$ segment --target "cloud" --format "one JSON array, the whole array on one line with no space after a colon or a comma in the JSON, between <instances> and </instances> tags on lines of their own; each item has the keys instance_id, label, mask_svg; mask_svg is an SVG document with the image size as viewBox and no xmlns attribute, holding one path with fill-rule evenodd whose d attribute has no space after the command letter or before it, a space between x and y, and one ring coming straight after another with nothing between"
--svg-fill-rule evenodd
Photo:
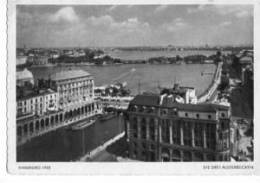
<instances>
[{"instance_id":1,"label":"cloud","mask_svg":"<svg viewBox=\"0 0 260 183\"><path fill-rule=\"evenodd\" d=\"M165 10L168 6L169 5L159 5L161 6L157 6L154 11L157 13Z\"/></svg>"},{"instance_id":2,"label":"cloud","mask_svg":"<svg viewBox=\"0 0 260 183\"><path fill-rule=\"evenodd\" d=\"M189 8L187 9L187 13L192 14L202 12L209 12L224 16L227 15L232 15L238 18L245 17L249 17L247 16L253 15L253 6L245 5L198 5L200 6Z\"/></svg>"},{"instance_id":3,"label":"cloud","mask_svg":"<svg viewBox=\"0 0 260 183\"><path fill-rule=\"evenodd\" d=\"M150 27L149 23L145 22L140 22L137 17L131 18L127 18L129 19L119 22L121 21L115 21L113 17L109 15L106 15L98 17L93 16L87 19L86 22L90 27L98 27L109 30L120 31L143 31L149 29Z\"/></svg>"},{"instance_id":4,"label":"cloud","mask_svg":"<svg viewBox=\"0 0 260 183\"><path fill-rule=\"evenodd\" d=\"M232 22L230 21L225 21L223 22L222 22L218 25L221 27L226 27L232 24Z\"/></svg>"},{"instance_id":5,"label":"cloud","mask_svg":"<svg viewBox=\"0 0 260 183\"><path fill-rule=\"evenodd\" d=\"M236 17L239 18L247 17L251 15L253 14L250 14L254 12L251 12L251 13L245 10L242 10L236 13Z\"/></svg>"},{"instance_id":6,"label":"cloud","mask_svg":"<svg viewBox=\"0 0 260 183\"><path fill-rule=\"evenodd\" d=\"M79 21L79 17L78 16L72 7L64 7L60 9L55 13L50 15L49 16L49 21L54 22L59 22L61 21L73 23L73 22L77 22Z\"/></svg>"},{"instance_id":7,"label":"cloud","mask_svg":"<svg viewBox=\"0 0 260 183\"><path fill-rule=\"evenodd\" d=\"M113 5L109 7L108 7L107 11L111 12L111 11L115 10L118 6L119 5Z\"/></svg>"},{"instance_id":8,"label":"cloud","mask_svg":"<svg viewBox=\"0 0 260 183\"><path fill-rule=\"evenodd\" d=\"M191 14L203 11L204 10L206 5L202 4L203 5L200 5L196 7L191 7L187 9L188 14Z\"/></svg>"},{"instance_id":9,"label":"cloud","mask_svg":"<svg viewBox=\"0 0 260 183\"><path fill-rule=\"evenodd\" d=\"M162 25L162 28L168 31L169 32L174 32L182 30L189 27L189 24L181 18L177 18L175 19L171 22L165 23Z\"/></svg>"}]
</instances>

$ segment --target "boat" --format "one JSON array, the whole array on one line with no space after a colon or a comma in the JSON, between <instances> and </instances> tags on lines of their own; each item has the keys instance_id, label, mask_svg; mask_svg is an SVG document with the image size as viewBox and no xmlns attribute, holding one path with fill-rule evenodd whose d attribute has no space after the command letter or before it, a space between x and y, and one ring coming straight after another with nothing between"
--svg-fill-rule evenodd
<instances>
[{"instance_id":1,"label":"boat","mask_svg":"<svg viewBox=\"0 0 260 183\"><path fill-rule=\"evenodd\" d=\"M104 121L106 121L115 117L116 117L116 114L112 113L110 114L105 114L100 117L99 120L103 122Z\"/></svg>"},{"instance_id":2,"label":"boat","mask_svg":"<svg viewBox=\"0 0 260 183\"><path fill-rule=\"evenodd\" d=\"M85 128L95 123L97 121L94 119L92 119L88 121L84 121L76 124L71 127L71 130L80 130Z\"/></svg>"}]
</instances>

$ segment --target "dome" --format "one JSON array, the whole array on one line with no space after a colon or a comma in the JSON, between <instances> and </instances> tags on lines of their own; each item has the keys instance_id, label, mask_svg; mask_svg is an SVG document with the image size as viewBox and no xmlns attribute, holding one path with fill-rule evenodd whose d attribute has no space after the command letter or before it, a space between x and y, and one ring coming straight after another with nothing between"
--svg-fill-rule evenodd
<instances>
[{"instance_id":1,"label":"dome","mask_svg":"<svg viewBox=\"0 0 260 183\"><path fill-rule=\"evenodd\" d=\"M18 80L33 79L33 75L29 70L25 68L25 69L21 71L17 71L16 74L16 79Z\"/></svg>"}]
</instances>

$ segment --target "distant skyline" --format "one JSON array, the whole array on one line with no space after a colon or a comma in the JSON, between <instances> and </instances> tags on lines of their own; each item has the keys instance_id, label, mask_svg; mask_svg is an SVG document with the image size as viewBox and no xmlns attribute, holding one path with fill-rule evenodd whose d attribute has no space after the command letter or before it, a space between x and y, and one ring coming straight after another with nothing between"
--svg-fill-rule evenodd
<instances>
[{"instance_id":1,"label":"distant skyline","mask_svg":"<svg viewBox=\"0 0 260 183\"><path fill-rule=\"evenodd\" d=\"M253 45L253 5L75 5L62 6L54 5L17 5L17 47L47 47L102 47L125 46L164 46L168 45L179 46L200 46L208 44L209 46L222 45Z\"/></svg>"}]
</instances>

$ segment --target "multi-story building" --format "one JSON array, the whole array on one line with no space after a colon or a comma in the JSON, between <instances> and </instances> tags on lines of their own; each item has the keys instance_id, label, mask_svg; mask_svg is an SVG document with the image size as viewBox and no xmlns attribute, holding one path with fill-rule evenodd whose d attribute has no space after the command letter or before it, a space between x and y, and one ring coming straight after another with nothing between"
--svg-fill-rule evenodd
<instances>
[{"instance_id":1,"label":"multi-story building","mask_svg":"<svg viewBox=\"0 0 260 183\"><path fill-rule=\"evenodd\" d=\"M94 82L93 78L88 72L81 70L65 70L67 71L63 71L52 74L50 77L51 80L50 87L56 90L58 93L59 98L58 99L59 108L61 109L70 107L75 105L79 105L80 103L93 102L94 98Z\"/></svg>"},{"instance_id":2,"label":"multi-story building","mask_svg":"<svg viewBox=\"0 0 260 183\"><path fill-rule=\"evenodd\" d=\"M129 158L145 161L230 161L230 107L214 104L205 103L203 104L185 104L175 102L172 97L165 95L162 96L153 94L147 95L138 95L131 101L126 114L126 133L129 146Z\"/></svg>"},{"instance_id":3,"label":"multi-story building","mask_svg":"<svg viewBox=\"0 0 260 183\"><path fill-rule=\"evenodd\" d=\"M48 56L36 55L38 56L32 55L34 56L29 56L28 59L28 63L32 63L34 65L45 65L49 63L48 59L50 58Z\"/></svg>"},{"instance_id":4,"label":"multi-story building","mask_svg":"<svg viewBox=\"0 0 260 183\"><path fill-rule=\"evenodd\" d=\"M32 86L28 87L17 87L17 139L18 145L24 143L32 138L56 129L94 116L97 114L102 112L102 109L98 102L94 101L94 84L93 77L87 72L80 70L69 70L55 73L51 75L48 80L44 80L41 87ZM41 89L42 87L46 89Z\"/></svg>"},{"instance_id":5,"label":"multi-story building","mask_svg":"<svg viewBox=\"0 0 260 183\"><path fill-rule=\"evenodd\" d=\"M49 112L53 112L58 110L57 94L58 93L50 89L46 90L34 91L17 97L17 119L25 118L29 116L41 116L45 115Z\"/></svg>"},{"instance_id":6,"label":"multi-story building","mask_svg":"<svg viewBox=\"0 0 260 183\"><path fill-rule=\"evenodd\" d=\"M23 87L27 85L27 86L30 85L34 85L34 79L32 74L29 70L25 68L26 69L18 69L16 73L16 85L20 87Z\"/></svg>"},{"instance_id":7,"label":"multi-story building","mask_svg":"<svg viewBox=\"0 0 260 183\"><path fill-rule=\"evenodd\" d=\"M190 103L195 104L197 103L197 99L196 92L195 88L191 87L180 86L178 83L175 83L173 87L174 88L166 88L162 90L162 93L166 92L168 94L173 96L175 100L176 101L180 103Z\"/></svg>"}]
</instances>

